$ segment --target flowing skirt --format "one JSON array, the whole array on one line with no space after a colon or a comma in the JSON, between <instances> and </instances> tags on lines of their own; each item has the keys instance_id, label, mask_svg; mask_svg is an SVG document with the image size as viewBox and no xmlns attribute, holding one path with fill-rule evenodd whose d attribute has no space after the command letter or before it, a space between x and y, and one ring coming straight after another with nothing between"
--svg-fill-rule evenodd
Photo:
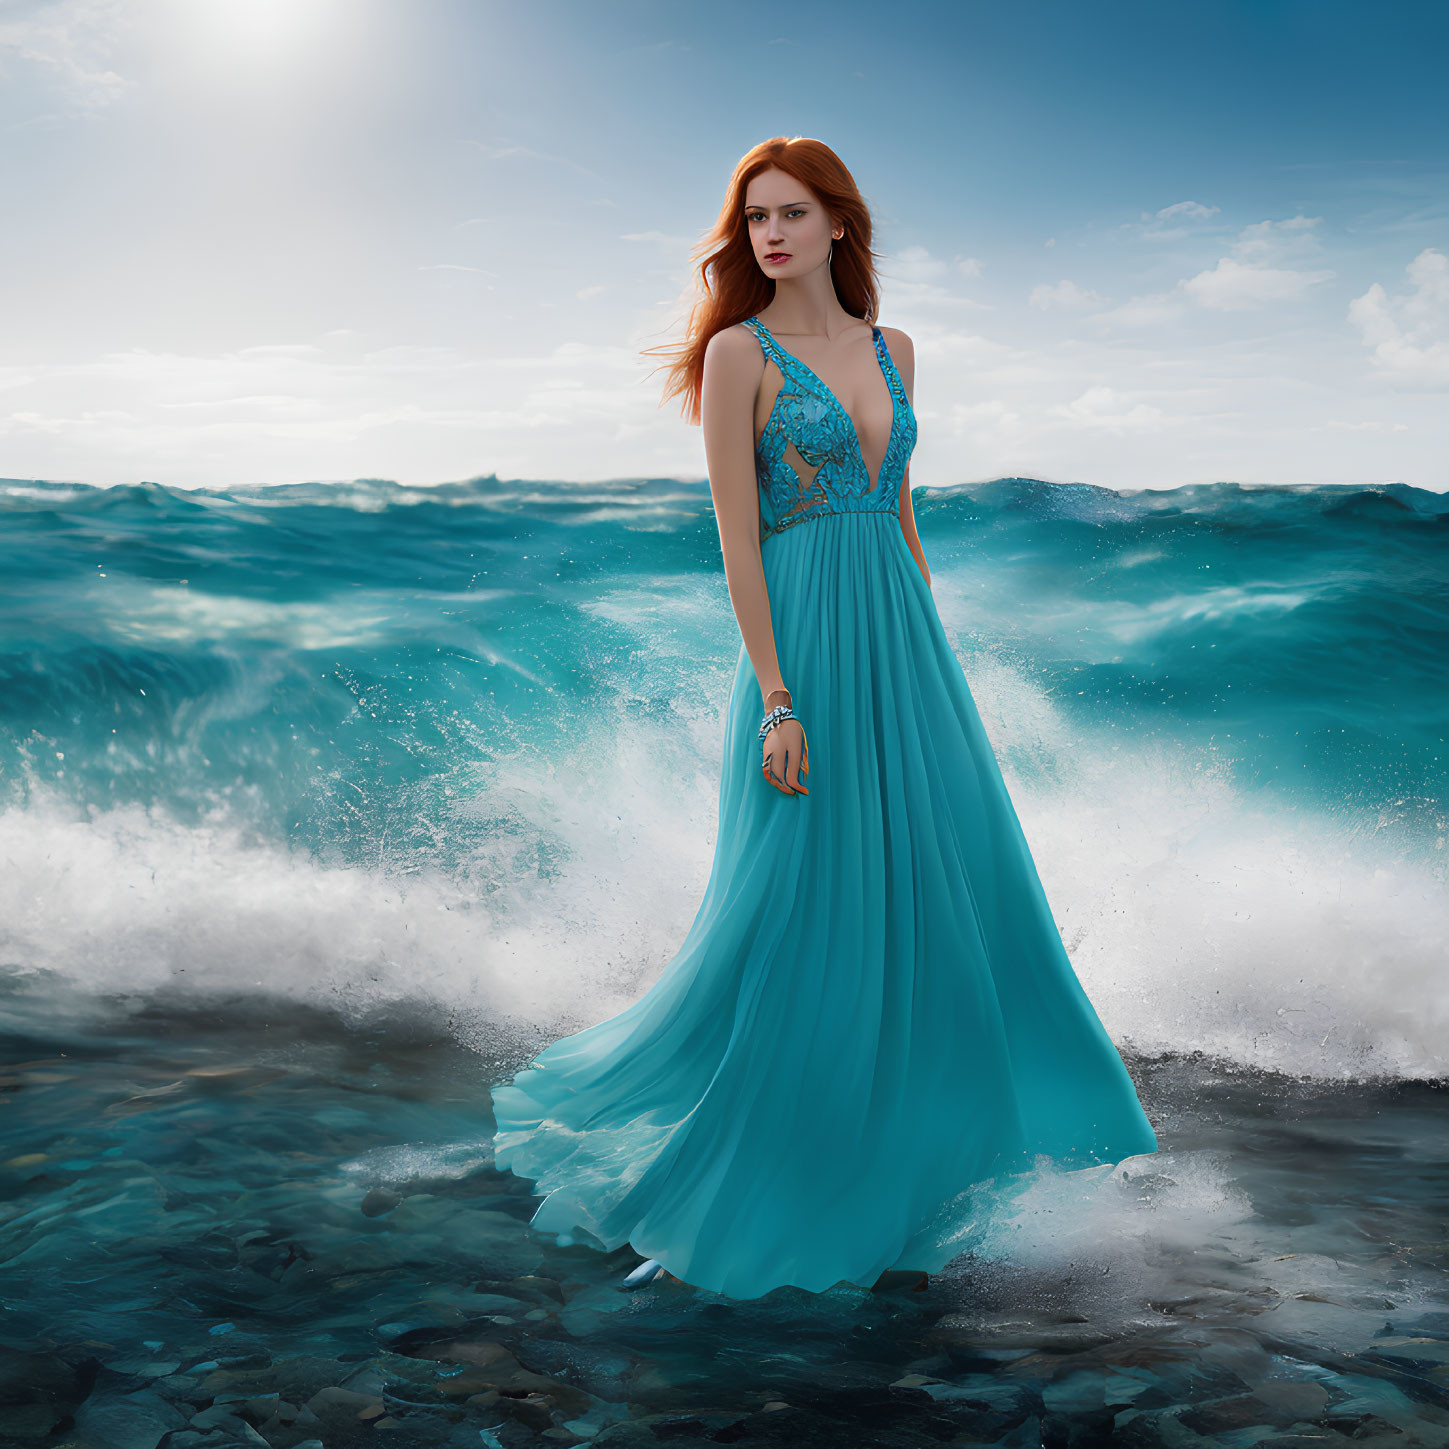
<instances>
[{"instance_id":1,"label":"flowing skirt","mask_svg":"<svg viewBox=\"0 0 1449 1449\"><path fill-rule=\"evenodd\" d=\"M1158 1147L1127 1070L1072 969L986 732L924 580L893 513L859 512L816 517L764 540L762 556L781 671L809 740L808 797L781 794L760 774L760 689L742 647L726 717L716 848L704 898L679 950L646 994L620 1014L550 1045L509 1083L493 1087L495 1165L531 1180L543 1197L530 1226L610 1251L627 1243L689 1284L745 1300L787 1284L818 1292L844 1281L868 1288L889 1267L937 1271L960 1252L974 1188L1028 1170L1040 1154L1067 1168L1114 1162Z\"/></svg>"}]
</instances>

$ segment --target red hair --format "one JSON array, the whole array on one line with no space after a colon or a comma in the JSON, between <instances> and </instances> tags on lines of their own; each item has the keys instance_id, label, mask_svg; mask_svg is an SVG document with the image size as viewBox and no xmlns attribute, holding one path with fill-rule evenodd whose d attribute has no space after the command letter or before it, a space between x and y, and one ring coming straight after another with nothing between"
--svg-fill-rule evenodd
<instances>
[{"instance_id":1,"label":"red hair","mask_svg":"<svg viewBox=\"0 0 1449 1449\"><path fill-rule=\"evenodd\" d=\"M701 395L705 348L715 334L757 313L773 299L776 284L762 272L748 235L745 200L749 181L764 171L776 168L804 184L844 229L844 237L832 243L831 272L837 298L848 313L874 323L879 299L869 211L849 171L827 144L809 137L777 137L758 144L739 161L730 180L723 205L713 229L694 249L694 255L705 254L695 265L697 299L690 310L685 342L643 349L644 354L673 354L660 404L682 393L684 419L695 426L701 422Z\"/></svg>"}]
</instances>

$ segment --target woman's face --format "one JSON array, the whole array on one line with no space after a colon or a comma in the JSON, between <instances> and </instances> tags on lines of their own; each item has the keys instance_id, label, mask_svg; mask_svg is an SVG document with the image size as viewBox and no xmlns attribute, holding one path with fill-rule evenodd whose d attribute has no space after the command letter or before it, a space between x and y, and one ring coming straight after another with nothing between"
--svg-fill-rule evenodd
<instances>
[{"instance_id":1,"label":"woman's face","mask_svg":"<svg viewBox=\"0 0 1449 1449\"><path fill-rule=\"evenodd\" d=\"M832 242L832 222L826 210L806 186L780 170L770 169L754 177L747 186L745 215L754 252L763 272L774 280L797 277L827 263Z\"/></svg>"}]
</instances>

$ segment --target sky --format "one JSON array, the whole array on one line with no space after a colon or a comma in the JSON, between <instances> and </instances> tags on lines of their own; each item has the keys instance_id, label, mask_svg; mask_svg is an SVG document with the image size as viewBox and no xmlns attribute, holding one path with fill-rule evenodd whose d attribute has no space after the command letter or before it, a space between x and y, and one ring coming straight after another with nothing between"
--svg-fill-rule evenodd
<instances>
[{"instance_id":1,"label":"sky","mask_svg":"<svg viewBox=\"0 0 1449 1449\"><path fill-rule=\"evenodd\" d=\"M884 323L913 337L919 434L911 483L941 486L1015 475L1128 489L1227 480L1259 484L1400 482L1449 489L1449 4L1394 0L904 3L623 0L0 0L0 477L191 487L375 478L425 485L483 476L588 482L628 477L706 478L703 444L641 349L680 338L692 291L691 252L715 221L734 165L770 136L813 135L840 154L873 211Z\"/></svg>"}]
</instances>

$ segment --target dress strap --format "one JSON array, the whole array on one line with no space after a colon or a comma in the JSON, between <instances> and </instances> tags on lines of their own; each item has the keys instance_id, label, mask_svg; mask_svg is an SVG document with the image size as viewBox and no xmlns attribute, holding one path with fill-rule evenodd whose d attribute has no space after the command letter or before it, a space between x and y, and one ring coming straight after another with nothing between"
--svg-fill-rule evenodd
<instances>
[{"instance_id":1,"label":"dress strap","mask_svg":"<svg viewBox=\"0 0 1449 1449\"><path fill-rule=\"evenodd\" d=\"M775 342L768 329L753 316L744 319L744 323L755 335L768 359L775 362L781 373L787 377L791 375L786 364L791 360Z\"/></svg>"},{"instance_id":2,"label":"dress strap","mask_svg":"<svg viewBox=\"0 0 1449 1449\"><path fill-rule=\"evenodd\" d=\"M902 380L892 358L880 328L872 324L876 349L892 395L893 403L901 408L909 406Z\"/></svg>"},{"instance_id":3,"label":"dress strap","mask_svg":"<svg viewBox=\"0 0 1449 1449\"><path fill-rule=\"evenodd\" d=\"M753 315L743 320L743 324L755 335L767 357L774 362L784 376L808 387L817 376L791 354L780 348L767 328ZM907 403L903 384L880 328L871 323L873 345L894 400L900 403Z\"/></svg>"},{"instance_id":4,"label":"dress strap","mask_svg":"<svg viewBox=\"0 0 1449 1449\"><path fill-rule=\"evenodd\" d=\"M827 400L834 398L827 386L806 364L779 345L767 327L752 316L744 320L746 325L756 335L768 360L773 361L785 381L786 387Z\"/></svg>"}]
</instances>

